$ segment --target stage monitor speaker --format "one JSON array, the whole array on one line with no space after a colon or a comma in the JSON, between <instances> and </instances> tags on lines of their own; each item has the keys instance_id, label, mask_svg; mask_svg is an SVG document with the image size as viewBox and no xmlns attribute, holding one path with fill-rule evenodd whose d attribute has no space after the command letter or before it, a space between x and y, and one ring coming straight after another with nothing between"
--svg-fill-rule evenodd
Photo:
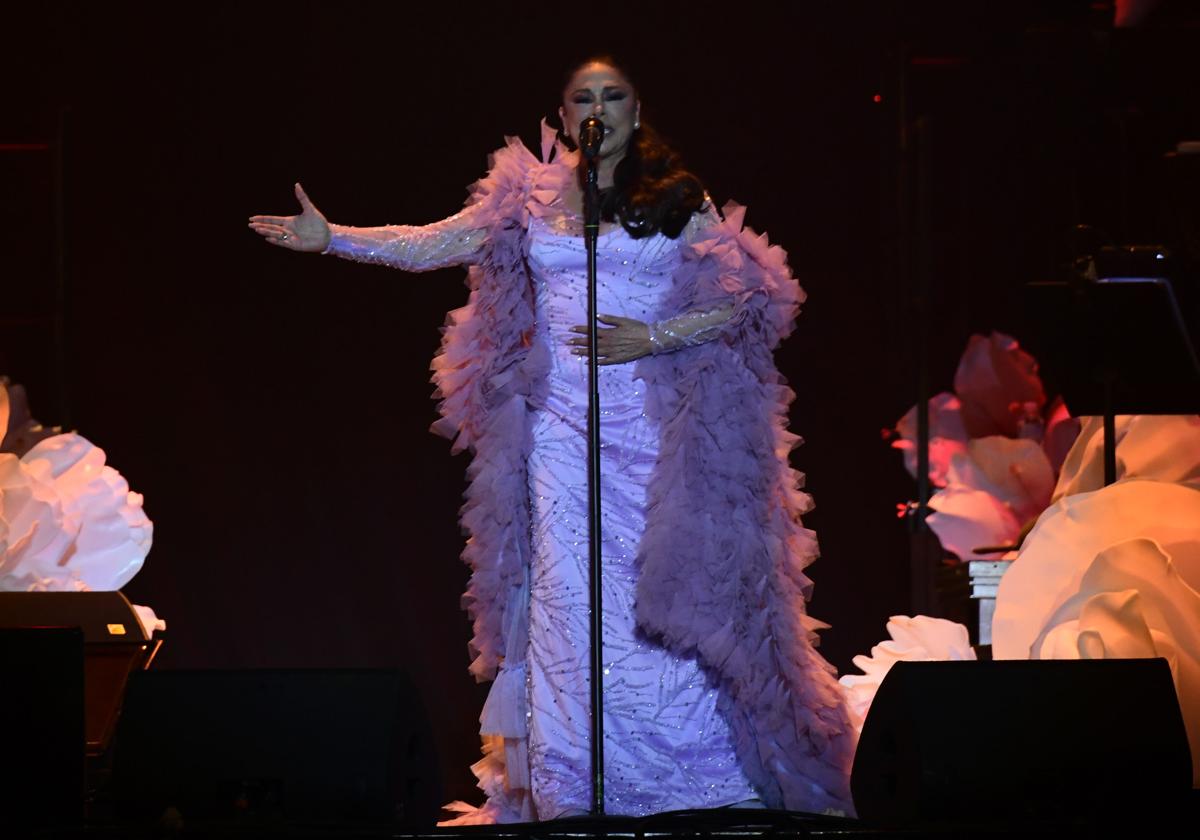
<instances>
[{"instance_id":1,"label":"stage monitor speaker","mask_svg":"<svg viewBox=\"0 0 1200 840\"><path fill-rule=\"evenodd\" d=\"M0 836L12 828L80 824L84 816L85 765L84 636L80 628L44 628L0 629L0 719L3 723L3 735L0 739Z\"/></svg>"},{"instance_id":2,"label":"stage monitor speaker","mask_svg":"<svg viewBox=\"0 0 1200 840\"><path fill-rule=\"evenodd\" d=\"M118 818L135 823L182 820L184 826L231 824L303 824L431 826L436 820L441 803L436 757L423 704L407 674L396 670L269 670L151 671L136 674L130 682L125 708L115 737L112 788L113 809Z\"/></svg>"},{"instance_id":3,"label":"stage monitor speaker","mask_svg":"<svg viewBox=\"0 0 1200 840\"><path fill-rule=\"evenodd\" d=\"M1139 809L1163 811L1181 804L1190 794L1192 770L1188 741L1168 665L1164 659L1137 660L944 662L897 662L882 682L865 721L853 767L851 787L859 818L885 824L965 823L1085 817Z\"/></svg>"},{"instance_id":4,"label":"stage monitor speaker","mask_svg":"<svg viewBox=\"0 0 1200 840\"><path fill-rule=\"evenodd\" d=\"M79 627L84 647L83 682L87 755L100 756L107 750L120 713L121 705L129 675L137 669L149 667L162 639L148 638L128 600L120 591L83 592L0 592L0 628Z\"/></svg>"}]
</instances>

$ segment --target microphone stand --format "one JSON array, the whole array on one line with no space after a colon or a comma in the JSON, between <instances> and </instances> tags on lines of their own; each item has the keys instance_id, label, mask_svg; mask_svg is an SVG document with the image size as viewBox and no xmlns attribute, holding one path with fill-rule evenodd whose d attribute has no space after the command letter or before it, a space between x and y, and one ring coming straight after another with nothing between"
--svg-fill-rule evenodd
<instances>
[{"instance_id":1,"label":"microphone stand","mask_svg":"<svg viewBox=\"0 0 1200 840\"><path fill-rule=\"evenodd\" d=\"M604 815L603 709L603 645L602 578L600 466L600 413L598 387L597 296L597 241L600 219L597 157L603 138L603 126L594 116L583 122L580 132L580 149L585 168L584 205L584 236L587 255L588 290L587 297L588 351L588 505L590 608L591 765L592 775L592 816Z\"/></svg>"}]
</instances>

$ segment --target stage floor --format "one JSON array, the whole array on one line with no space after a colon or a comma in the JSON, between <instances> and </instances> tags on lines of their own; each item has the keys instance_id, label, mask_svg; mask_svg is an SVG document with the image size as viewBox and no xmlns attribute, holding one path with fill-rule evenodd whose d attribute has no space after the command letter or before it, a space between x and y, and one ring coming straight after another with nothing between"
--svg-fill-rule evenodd
<instances>
[{"instance_id":1,"label":"stage floor","mask_svg":"<svg viewBox=\"0 0 1200 840\"><path fill-rule=\"evenodd\" d=\"M889 838L1020 837L1025 838L1192 837L1200 817L1200 798L1195 790L1189 801L1173 813L1109 814L1095 813L1080 817L1038 820L960 822L902 826L877 826L861 820L791 812L714 810L666 813L643 818L619 817L562 819L540 823L432 828L423 830L405 829L394 825L298 823L283 821L200 822L170 825L118 824L38 829L25 835L4 833L4 837L69 838L93 838L97 840L168 838L209 838L213 840L257 838L322 838L420 840L579 840L583 838L616 838L632 840L683 838L712 838L716 840L740 840L745 837L790 840L794 838Z\"/></svg>"}]
</instances>

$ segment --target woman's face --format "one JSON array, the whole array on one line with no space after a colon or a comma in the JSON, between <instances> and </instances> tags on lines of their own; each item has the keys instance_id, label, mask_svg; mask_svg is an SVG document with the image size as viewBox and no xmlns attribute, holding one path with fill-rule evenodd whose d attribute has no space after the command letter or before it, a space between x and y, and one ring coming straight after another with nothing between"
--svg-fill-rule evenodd
<instances>
[{"instance_id":1,"label":"woman's face","mask_svg":"<svg viewBox=\"0 0 1200 840\"><path fill-rule=\"evenodd\" d=\"M603 158L623 155L639 122L640 105L633 88L618 70L604 63L594 62L582 66L572 77L564 90L564 101L559 111L567 135L578 145L580 124L588 117L594 115L604 124L605 134L598 157Z\"/></svg>"}]
</instances>

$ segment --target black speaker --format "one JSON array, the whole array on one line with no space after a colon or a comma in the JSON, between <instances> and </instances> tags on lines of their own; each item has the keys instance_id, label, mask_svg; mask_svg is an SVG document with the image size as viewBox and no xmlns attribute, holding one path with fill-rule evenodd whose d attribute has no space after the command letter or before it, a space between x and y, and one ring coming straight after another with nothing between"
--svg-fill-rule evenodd
<instances>
[{"instance_id":1,"label":"black speaker","mask_svg":"<svg viewBox=\"0 0 1200 840\"><path fill-rule=\"evenodd\" d=\"M111 795L113 811L121 821L178 824L381 824L420 827L434 824L441 804L437 763L423 704L407 674L394 670L145 671L132 678L115 740Z\"/></svg>"},{"instance_id":2,"label":"black speaker","mask_svg":"<svg viewBox=\"0 0 1200 840\"><path fill-rule=\"evenodd\" d=\"M87 756L100 759L107 749L118 718L127 681L133 671L146 667L157 651L162 638L147 638L129 601L118 591L83 592L0 592L0 628L19 628L76 627L81 630L83 649L83 696Z\"/></svg>"},{"instance_id":3,"label":"black speaker","mask_svg":"<svg viewBox=\"0 0 1200 840\"><path fill-rule=\"evenodd\" d=\"M0 835L6 828L79 824L84 818L85 785L84 634L79 628L48 627L44 628L0 629L0 719L3 723L3 735L0 739Z\"/></svg>"},{"instance_id":4,"label":"black speaker","mask_svg":"<svg viewBox=\"0 0 1200 840\"><path fill-rule=\"evenodd\" d=\"M1167 662L1162 659L1138 660L944 662L897 662L884 679L865 721L853 767L851 787L859 818L887 824L1089 818L1101 813L1167 811L1185 803L1191 790L1192 768L1187 736Z\"/></svg>"}]
</instances>

